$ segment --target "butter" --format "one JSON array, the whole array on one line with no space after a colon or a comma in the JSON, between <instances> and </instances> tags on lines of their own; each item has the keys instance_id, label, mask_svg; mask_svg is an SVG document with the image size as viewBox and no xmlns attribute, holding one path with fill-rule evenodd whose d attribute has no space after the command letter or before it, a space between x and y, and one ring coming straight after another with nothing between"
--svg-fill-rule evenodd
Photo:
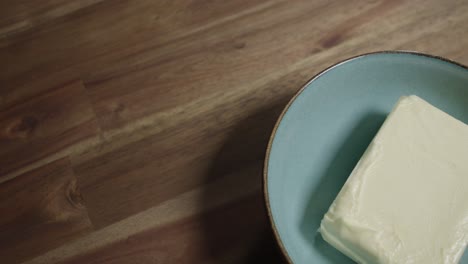
<instances>
[{"instance_id":1,"label":"butter","mask_svg":"<svg viewBox=\"0 0 468 264\"><path fill-rule=\"evenodd\" d=\"M323 219L319 230L324 240L358 263L439 264L458 263L468 243L468 126L438 109L416 96L410 96L401 98L382 126L344 185Z\"/></svg>"}]
</instances>

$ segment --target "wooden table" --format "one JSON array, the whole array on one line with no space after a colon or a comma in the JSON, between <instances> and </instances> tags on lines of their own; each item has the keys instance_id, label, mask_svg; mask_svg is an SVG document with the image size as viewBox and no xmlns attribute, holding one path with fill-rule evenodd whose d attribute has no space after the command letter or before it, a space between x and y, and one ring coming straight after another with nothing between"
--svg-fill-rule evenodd
<instances>
[{"instance_id":1,"label":"wooden table","mask_svg":"<svg viewBox=\"0 0 468 264\"><path fill-rule=\"evenodd\" d=\"M468 1L385 1L235 0L231 1L69 0L5 0L0 3L0 179L0 254L2 263L239 263L283 263L270 230L262 197L262 164L269 135L277 117L288 100L310 77L331 64L351 56L371 51L400 49L418 51L446 57L462 63L468 63Z\"/></svg>"}]
</instances>

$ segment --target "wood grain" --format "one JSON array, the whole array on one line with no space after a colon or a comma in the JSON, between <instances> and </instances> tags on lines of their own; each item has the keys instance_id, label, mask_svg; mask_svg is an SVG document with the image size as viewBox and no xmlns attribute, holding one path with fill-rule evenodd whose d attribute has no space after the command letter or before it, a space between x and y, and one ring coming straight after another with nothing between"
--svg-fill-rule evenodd
<instances>
[{"instance_id":1,"label":"wood grain","mask_svg":"<svg viewBox=\"0 0 468 264\"><path fill-rule=\"evenodd\" d=\"M260 192L260 179L256 176L261 173L262 168L261 164L254 164L248 167L244 167L238 171L214 180L204 185L179 195L139 213L101 229L72 243L52 251L27 263L40 263L61 262L75 259L78 256L85 255L96 250L112 247L116 242L125 240L129 237L137 236L151 230L167 229L173 223L177 223L196 216L193 220L202 221L209 221L204 217L205 213L217 210L228 204L234 204L239 200L247 199L256 204L263 204ZM218 219L229 224L230 228L218 232L230 232L231 228L238 229L249 228L248 225L256 224L249 221L231 221L227 218ZM266 216L263 206L258 206L252 215L242 212L246 217L266 221ZM176 252L179 244L171 244L175 247L167 250L170 252ZM245 255L253 248L239 248ZM275 251L274 247L264 249L274 255ZM206 233L201 236L212 236L212 233ZM244 241L250 241L250 237L244 237ZM268 229L262 229L269 235ZM220 241L211 241L215 244ZM246 232L242 235L249 236ZM208 247L216 245L205 245Z\"/></svg>"},{"instance_id":2,"label":"wood grain","mask_svg":"<svg viewBox=\"0 0 468 264\"><path fill-rule=\"evenodd\" d=\"M16 170L22 171L50 159L50 157L64 156L80 143L91 140L97 136L99 129L92 108L85 95L85 91L80 82L75 82L59 87L34 98L26 100L22 103L0 111L0 182L4 181L13 177L12 173Z\"/></svg>"},{"instance_id":3,"label":"wood grain","mask_svg":"<svg viewBox=\"0 0 468 264\"><path fill-rule=\"evenodd\" d=\"M80 185L86 201L90 203L89 209L91 218L97 226L103 226L159 203L179 194L236 170L237 165L247 166L252 163L262 164L263 157L269 135L276 118L285 103L284 102L272 108L264 109L252 116L237 121L237 126L232 127L233 122L219 122L215 126L200 119L194 119L184 125L170 129L92 159L75 165L75 171L80 181ZM231 119L229 111L218 111L221 115L218 120ZM220 131L231 130L231 138ZM182 145L174 146L176 141L186 142ZM261 178L257 178L256 186L260 186ZM115 193L121 193L116 198ZM205 151L199 151L202 147Z\"/></svg>"},{"instance_id":4,"label":"wood grain","mask_svg":"<svg viewBox=\"0 0 468 264\"><path fill-rule=\"evenodd\" d=\"M3 263L17 263L52 249L87 233L92 230L92 224L89 219L72 171L68 159L63 158L19 176L12 180L0 184L0 211L3 215L0 219L0 255Z\"/></svg>"},{"instance_id":5,"label":"wood grain","mask_svg":"<svg viewBox=\"0 0 468 264\"><path fill-rule=\"evenodd\" d=\"M57 81L64 82L70 79L79 77L86 78L95 72L99 72L106 68L112 68L116 61L120 61L131 66L134 62L121 60L127 57L132 57L145 49L151 48L207 26L207 24L216 24L225 20L227 16L241 13L263 1L238 1L227 4L223 1L213 1L206 7L202 4L197 4L187 0L169 1L127 1L107 1L74 12L68 16L58 17L47 24L35 28L34 32L24 32L9 38L0 39L0 57L10 65L0 72L0 79L5 80L5 84L0 86L0 103L7 105L13 104L25 96L31 96L55 85ZM37 56L37 54L48 54L48 56ZM59 39L60 46L56 44Z\"/></svg>"},{"instance_id":6,"label":"wood grain","mask_svg":"<svg viewBox=\"0 0 468 264\"><path fill-rule=\"evenodd\" d=\"M273 237L269 235L266 218L257 213L259 210L265 214L261 197L257 194L239 200L232 204L227 204L213 211L208 212L201 217L194 217L183 219L155 229L149 229L144 232L129 236L124 240L107 245L95 251L64 261L63 263L185 263L257 263L261 262L276 263L281 263L282 259L276 251L265 250L265 245L274 248ZM225 219L238 219L235 223L226 223ZM250 215L255 217L241 217L244 215ZM251 249L246 252L246 247ZM179 250L173 251L173 247Z\"/></svg>"},{"instance_id":7,"label":"wood grain","mask_svg":"<svg viewBox=\"0 0 468 264\"><path fill-rule=\"evenodd\" d=\"M42 252L29 263L129 263L257 263L259 258L273 263L282 261L272 241L261 197L261 172L266 144L275 120L288 100L313 75L342 59L371 51L396 49L411 50L442 56L468 64L468 3L463 1L381 0L358 1L258 0L211 1L183 0L168 1L94 0L66 1L62 0L28 1L7 0L0 3L0 57L5 66L0 73L0 183L0 194L6 184L21 180L25 173L60 159L67 159L83 199L93 230L87 234L47 252L31 250L31 256ZM40 219L32 218L30 222L17 222L14 227L42 224ZM29 244L27 237L17 237L15 241ZM35 187L24 181L25 191ZM0 233L6 228L0 224Z\"/></svg>"},{"instance_id":8,"label":"wood grain","mask_svg":"<svg viewBox=\"0 0 468 264\"><path fill-rule=\"evenodd\" d=\"M19 34L25 31L30 31L37 27L50 21L70 14L76 11L100 2L102 0L83 0L70 2L65 0L47 0L39 2L23 0L16 1L2 1L0 4L0 10L3 10L0 20L0 38L11 38L14 34Z\"/></svg>"}]
</instances>

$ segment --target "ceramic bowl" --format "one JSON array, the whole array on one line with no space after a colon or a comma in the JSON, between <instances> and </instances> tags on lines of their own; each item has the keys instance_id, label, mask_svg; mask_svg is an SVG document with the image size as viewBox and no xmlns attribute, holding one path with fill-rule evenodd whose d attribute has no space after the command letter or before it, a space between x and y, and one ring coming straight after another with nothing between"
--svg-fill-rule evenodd
<instances>
[{"instance_id":1,"label":"ceramic bowl","mask_svg":"<svg viewBox=\"0 0 468 264\"><path fill-rule=\"evenodd\" d=\"M417 95L463 122L468 124L468 70L466 66L438 57L414 52L390 51L361 55L338 63L326 69L313 78L294 96L281 115L273 131L267 152L264 173L264 187L266 203L273 229L280 247L290 263L335 263L344 264L353 262L324 241L317 232L322 218L352 170L399 97L405 95ZM468 264L468 252L460 263Z\"/></svg>"}]
</instances>

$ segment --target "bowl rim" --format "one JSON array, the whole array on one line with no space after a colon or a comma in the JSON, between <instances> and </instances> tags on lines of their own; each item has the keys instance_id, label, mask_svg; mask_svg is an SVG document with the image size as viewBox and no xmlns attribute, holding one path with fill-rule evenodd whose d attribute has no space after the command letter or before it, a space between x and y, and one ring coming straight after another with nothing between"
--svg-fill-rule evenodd
<instances>
[{"instance_id":1,"label":"bowl rim","mask_svg":"<svg viewBox=\"0 0 468 264\"><path fill-rule=\"evenodd\" d=\"M453 64L462 68L468 71L468 66L463 64L441 56L433 55L421 52L408 50L385 50L379 51L365 53L347 58L331 65L320 71L303 84L295 93L285 106L278 118L272 130L266 150L266 153L263 166L262 188L264 201L267 211L270 228L273 232L277 246L288 263L293 264L293 262L280 238L279 233L273 219L270 204L268 188L268 167L273 141L279 126L290 107L294 102L311 83L329 71L345 63L364 57L381 54L403 54L420 56L439 60Z\"/></svg>"}]
</instances>

